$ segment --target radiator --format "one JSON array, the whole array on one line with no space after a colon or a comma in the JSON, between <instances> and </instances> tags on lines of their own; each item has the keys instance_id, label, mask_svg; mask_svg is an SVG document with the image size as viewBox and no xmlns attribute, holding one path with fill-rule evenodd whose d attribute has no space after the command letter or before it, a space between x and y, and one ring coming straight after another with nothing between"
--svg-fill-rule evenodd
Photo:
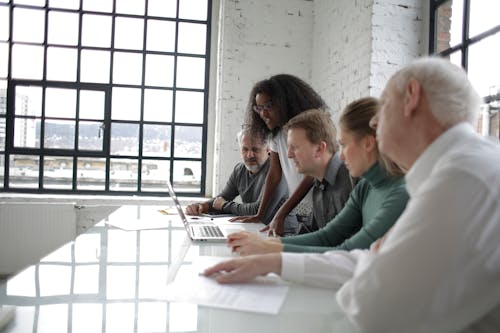
<instances>
[{"instance_id":1,"label":"radiator","mask_svg":"<svg viewBox=\"0 0 500 333\"><path fill-rule=\"evenodd\" d=\"M40 259L76 237L76 216L75 203L30 203L0 202L0 275L9 275L17 272L30 265L37 263Z\"/></svg>"}]
</instances>

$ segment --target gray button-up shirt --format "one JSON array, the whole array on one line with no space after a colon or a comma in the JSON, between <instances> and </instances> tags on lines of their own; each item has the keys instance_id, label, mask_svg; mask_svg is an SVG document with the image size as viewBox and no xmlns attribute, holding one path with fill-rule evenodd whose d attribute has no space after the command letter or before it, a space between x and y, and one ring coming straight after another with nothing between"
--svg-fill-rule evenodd
<instances>
[{"instance_id":1,"label":"gray button-up shirt","mask_svg":"<svg viewBox=\"0 0 500 333\"><path fill-rule=\"evenodd\" d=\"M324 178L322 181L316 179L313 186L313 220L311 226L313 230L316 230L323 227L335 217L340 212L348 198L354 184L345 165L338 154L334 154L328 163Z\"/></svg>"}]
</instances>

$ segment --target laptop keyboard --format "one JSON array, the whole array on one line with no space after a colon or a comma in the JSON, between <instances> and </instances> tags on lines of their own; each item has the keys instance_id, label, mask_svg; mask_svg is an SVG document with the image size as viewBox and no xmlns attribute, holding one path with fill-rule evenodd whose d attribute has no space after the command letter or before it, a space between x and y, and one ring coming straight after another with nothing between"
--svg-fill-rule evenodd
<instances>
[{"instance_id":1,"label":"laptop keyboard","mask_svg":"<svg viewBox=\"0 0 500 333\"><path fill-rule=\"evenodd\" d=\"M202 237L224 237L224 236L221 231L217 226L200 226L198 230L199 230Z\"/></svg>"}]
</instances>

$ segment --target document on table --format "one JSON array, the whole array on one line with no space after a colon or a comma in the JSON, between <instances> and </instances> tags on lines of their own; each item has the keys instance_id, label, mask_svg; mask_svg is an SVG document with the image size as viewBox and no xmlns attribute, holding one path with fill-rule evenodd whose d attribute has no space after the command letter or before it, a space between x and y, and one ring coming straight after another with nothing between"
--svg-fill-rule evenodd
<instances>
[{"instance_id":1,"label":"document on table","mask_svg":"<svg viewBox=\"0 0 500 333\"><path fill-rule=\"evenodd\" d=\"M277 276L272 276L260 277L252 282L239 284L218 284L214 278L206 277L199 274L207 267L211 266L221 261L231 259L228 257L214 257L200 256L193 264L184 271L179 271L174 281L166 287L166 299L170 301L193 303L204 306L268 314L278 314L288 292L288 285Z\"/></svg>"}]
</instances>

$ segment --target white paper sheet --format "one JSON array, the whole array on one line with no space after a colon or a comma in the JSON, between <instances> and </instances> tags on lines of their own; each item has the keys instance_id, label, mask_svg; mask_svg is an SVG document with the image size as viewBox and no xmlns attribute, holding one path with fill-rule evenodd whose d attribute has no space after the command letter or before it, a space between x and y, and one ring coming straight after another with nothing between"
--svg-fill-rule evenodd
<instances>
[{"instance_id":1,"label":"white paper sheet","mask_svg":"<svg viewBox=\"0 0 500 333\"><path fill-rule=\"evenodd\" d=\"M269 314L278 314L288 292L288 285L276 276L271 276L261 277L252 282L243 284L218 284L215 279L198 275L206 268L213 265L221 261L231 259L227 257L215 257L201 256L187 269L178 273L175 279L166 289L166 299L172 301L193 303L205 306L235 310Z\"/></svg>"}]
</instances>

